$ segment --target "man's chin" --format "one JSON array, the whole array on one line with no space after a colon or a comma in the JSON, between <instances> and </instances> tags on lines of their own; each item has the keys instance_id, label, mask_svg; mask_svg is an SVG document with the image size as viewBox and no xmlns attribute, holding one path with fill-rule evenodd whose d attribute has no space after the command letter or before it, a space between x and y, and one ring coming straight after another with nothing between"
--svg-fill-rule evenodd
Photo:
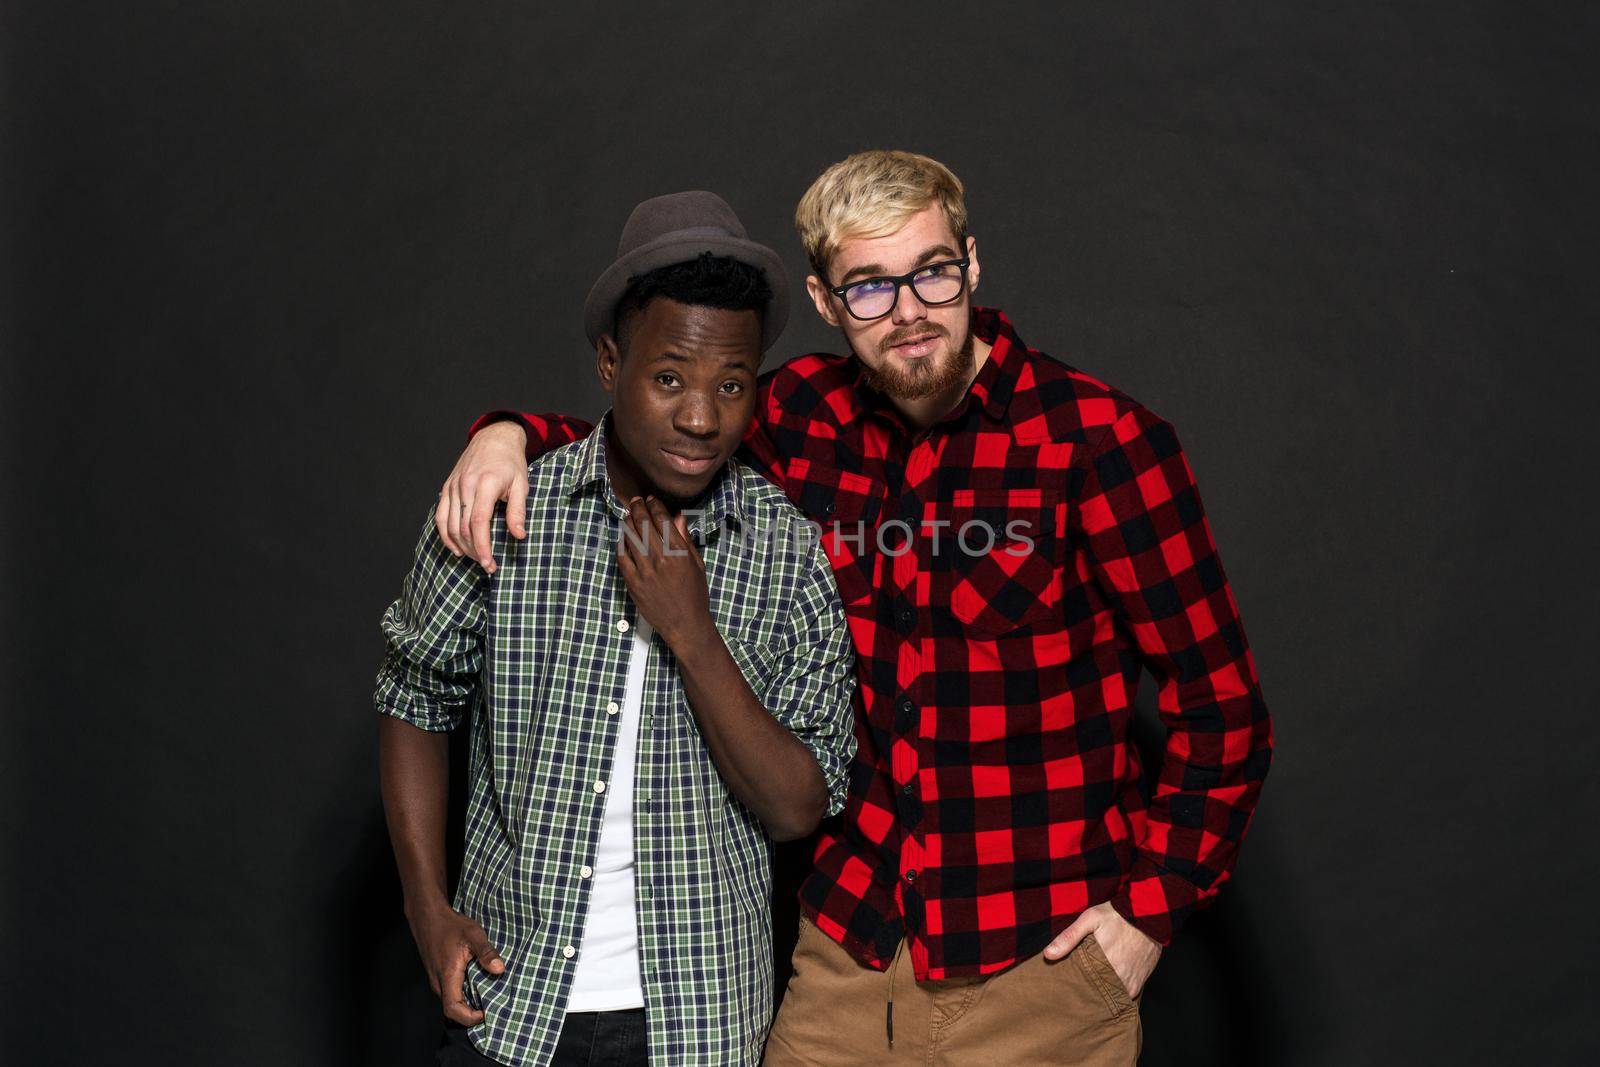
<instances>
[{"instance_id":1,"label":"man's chin","mask_svg":"<svg viewBox=\"0 0 1600 1067\"><path fill-rule=\"evenodd\" d=\"M679 509L691 503L703 494L724 463L716 463L711 466L710 472L703 476L690 476L668 469L660 468L649 471L656 495L671 509Z\"/></svg>"},{"instance_id":2,"label":"man's chin","mask_svg":"<svg viewBox=\"0 0 1600 1067\"><path fill-rule=\"evenodd\" d=\"M890 352L881 354L879 368L865 367L866 384L892 399L909 401L922 400L944 392L965 375L971 356L970 346L965 353L951 349L947 341L935 351L924 357L903 357Z\"/></svg>"}]
</instances>

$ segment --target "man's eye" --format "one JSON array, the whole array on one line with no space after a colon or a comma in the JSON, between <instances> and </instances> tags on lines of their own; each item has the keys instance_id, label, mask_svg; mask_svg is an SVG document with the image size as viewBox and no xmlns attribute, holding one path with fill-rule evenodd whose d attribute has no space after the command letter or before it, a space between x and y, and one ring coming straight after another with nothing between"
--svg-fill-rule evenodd
<instances>
[{"instance_id":1,"label":"man's eye","mask_svg":"<svg viewBox=\"0 0 1600 1067\"><path fill-rule=\"evenodd\" d=\"M955 267L950 264L939 264L924 269L918 272L917 278L938 278L950 275L955 272Z\"/></svg>"},{"instance_id":2,"label":"man's eye","mask_svg":"<svg viewBox=\"0 0 1600 1067\"><path fill-rule=\"evenodd\" d=\"M743 384L736 381L729 381L724 383L722 387L725 391L729 391L729 395L736 395L744 390Z\"/></svg>"},{"instance_id":3,"label":"man's eye","mask_svg":"<svg viewBox=\"0 0 1600 1067\"><path fill-rule=\"evenodd\" d=\"M656 375L656 379L661 385L671 386L677 383L676 375L664 372Z\"/></svg>"},{"instance_id":4,"label":"man's eye","mask_svg":"<svg viewBox=\"0 0 1600 1067\"><path fill-rule=\"evenodd\" d=\"M882 293L893 287L893 281L886 279L871 279L858 283L852 287L853 293L864 296Z\"/></svg>"}]
</instances>

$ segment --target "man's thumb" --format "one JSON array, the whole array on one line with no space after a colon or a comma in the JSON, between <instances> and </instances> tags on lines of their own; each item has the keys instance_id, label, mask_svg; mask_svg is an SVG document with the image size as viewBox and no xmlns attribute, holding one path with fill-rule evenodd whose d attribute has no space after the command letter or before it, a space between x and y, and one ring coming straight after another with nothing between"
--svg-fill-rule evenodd
<instances>
[{"instance_id":1,"label":"man's thumb","mask_svg":"<svg viewBox=\"0 0 1600 1067\"><path fill-rule=\"evenodd\" d=\"M1092 925L1085 922L1085 915L1081 917L1059 934L1044 950L1044 955L1047 960L1058 960L1069 954L1092 929Z\"/></svg>"},{"instance_id":2,"label":"man's thumb","mask_svg":"<svg viewBox=\"0 0 1600 1067\"><path fill-rule=\"evenodd\" d=\"M504 963L500 956L490 943L485 933L478 931L474 931L469 935L468 946L477 963L487 971L497 975L503 972L505 968Z\"/></svg>"}]
</instances>

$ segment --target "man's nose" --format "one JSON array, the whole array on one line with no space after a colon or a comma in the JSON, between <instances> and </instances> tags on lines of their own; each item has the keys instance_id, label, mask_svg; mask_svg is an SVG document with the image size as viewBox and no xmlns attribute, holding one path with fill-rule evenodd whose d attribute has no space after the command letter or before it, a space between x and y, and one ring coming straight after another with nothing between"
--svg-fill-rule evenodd
<instances>
[{"instance_id":1,"label":"man's nose","mask_svg":"<svg viewBox=\"0 0 1600 1067\"><path fill-rule=\"evenodd\" d=\"M928 309L916 295L911 285L908 283L898 288L892 314L893 320L898 326L913 323L926 317Z\"/></svg>"},{"instance_id":2,"label":"man's nose","mask_svg":"<svg viewBox=\"0 0 1600 1067\"><path fill-rule=\"evenodd\" d=\"M715 403L712 398L699 391L692 391L687 394L677 407L674 416L674 424L676 429L685 434L699 437L714 436L718 431L719 427Z\"/></svg>"}]
</instances>

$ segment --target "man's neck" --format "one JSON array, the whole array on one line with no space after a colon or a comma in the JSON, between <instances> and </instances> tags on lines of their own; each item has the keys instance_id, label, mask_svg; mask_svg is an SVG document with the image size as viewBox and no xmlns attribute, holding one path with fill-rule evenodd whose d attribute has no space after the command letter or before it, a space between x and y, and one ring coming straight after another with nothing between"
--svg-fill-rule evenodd
<instances>
[{"instance_id":1,"label":"man's neck","mask_svg":"<svg viewBox=\"0 0 1600 1067\"><path fill-rule=\"evenodd\" d=\"M624 507L636 496L653 496L666 508L669 515L677 515L685 506L686 502L662 492L641 470L611 429L610 421L606 421L605 438L605 477L611 484L611 489Z\"/></svg>"},{"instance_id":2,"label":"man's neck","mask_svg":"<svg viewBox=\"0 0 1600 1067\"><path fill-rule=\"evenodd\" d=\"M941 393L924 398L906 399L890 397L890 401L903 418L915 430L918 439L953 410L960 402L988 359L993 345L974 336L972 366L968 374Z\"/></svg>"},{"instance_id":3,"label":"man's neck","mask_svg":"<svg viewBox=\"0 0 1600 1067\"><path fill-rule=\"evenodd\" d=\"M634 497L652 496L661 501L670 513L676 514L679 509L677 504L672 498L661 493L643 474L638 465L623 447L607 421L606 432L606 458L607 476L611 489L624 505Z\"/></svg>"}]
</instances>

